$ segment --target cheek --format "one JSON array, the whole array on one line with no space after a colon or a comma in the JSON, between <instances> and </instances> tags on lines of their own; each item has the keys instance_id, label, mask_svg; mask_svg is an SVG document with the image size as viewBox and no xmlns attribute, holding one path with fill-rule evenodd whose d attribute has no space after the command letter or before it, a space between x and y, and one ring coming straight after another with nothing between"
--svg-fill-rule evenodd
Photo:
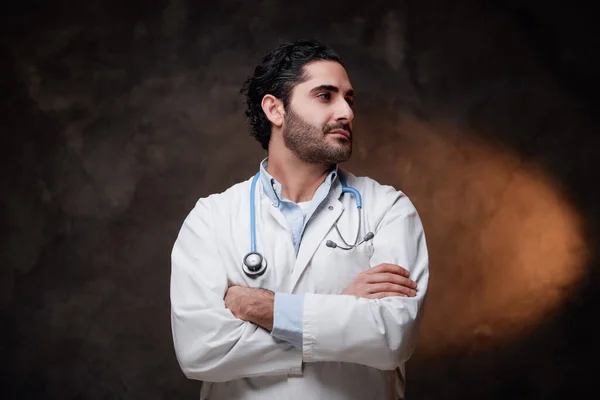
<instances>
[{"instance_id":1,"label":"cheek","mask_svg":"<svg viewBox=\"0 0 600 400\"><path fill-rule=\"evenodd\" d=\"M325 119L321 118L317 118L313 117L305 121L308 124L316 130L320 132L323 132L330 122Z\"/></svg>"},{"instance_id":2,"label":"cheek","mask_svg":"<svg viewBox=\"0 0 600 400\"><path fill-rule=\"evenodd\" d=\"M335 121L332 114L327 112L320 107L308 107L303 109L301 113L297 113L302 119L305 123L322 130L327 126L332 124Z\"/></svg>"}]
</instances>

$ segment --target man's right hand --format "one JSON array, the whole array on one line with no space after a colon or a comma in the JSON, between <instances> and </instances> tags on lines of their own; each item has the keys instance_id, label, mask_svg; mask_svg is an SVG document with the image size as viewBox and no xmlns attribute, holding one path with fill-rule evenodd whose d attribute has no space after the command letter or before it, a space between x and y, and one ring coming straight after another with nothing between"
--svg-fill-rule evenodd
<instances>
[{"instance_id":1,"label":"man's right hand","mask_svg":"<svg viewBox=\"0 0 600 400\"><path fill-rule=\"evenodd\" d=\"M409 272L400 266L386 263L387 264L380 264L359 274L342 293L343 294L372 299L379 299L391 296L405 296L412 297L416 295L417 283L409 279Z\"/></svg>"}]
</instances>

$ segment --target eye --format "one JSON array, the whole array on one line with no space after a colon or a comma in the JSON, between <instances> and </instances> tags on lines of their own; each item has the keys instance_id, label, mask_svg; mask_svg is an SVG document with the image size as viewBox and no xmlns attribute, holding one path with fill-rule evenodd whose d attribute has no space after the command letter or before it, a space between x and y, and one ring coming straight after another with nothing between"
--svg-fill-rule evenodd
<instances>
[{"instance_id":1,"label":"eye","mask_svg":"<svg viewBox=\"0 0 600 400\"><path fill-rule=\"evenodd\" d=\"M352 98L347 98L345 99L347 103L351 106L355 105L354 104L354 99Z\"/></svg>"},{"instance_id":2,"label":"eye","mask_svg":"<svg viewBox=\"0 0 600 400\"><path fill-rule=\"evenodd\" d=\"M329 93L321 93L316 96L324 100L330 100L331 98L331 94Z\"/></svg>"}]
</instances>

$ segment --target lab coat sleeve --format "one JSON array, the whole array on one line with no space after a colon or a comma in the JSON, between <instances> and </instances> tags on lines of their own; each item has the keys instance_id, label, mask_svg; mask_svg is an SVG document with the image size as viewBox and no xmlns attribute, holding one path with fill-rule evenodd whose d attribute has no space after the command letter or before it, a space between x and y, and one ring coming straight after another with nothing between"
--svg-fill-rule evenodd
<instances>
[{"instance_id":1,"label":"lab coat sleeve","mask_svg":"<svg viewBox=\"0 0 600 400\"><path fill-rule=\"evenodd\" d=\"M276 341L269 332L251 323L238 319L225 307L224 297L228 284L226 269L219 255L218 243L215 238L214 211L209 198L200 200L185 220L174 244L171 256L172 262L170 290L172 332L176 356L182 370L187 377L191 379L214 382L223 382L245 377L295 374L301 373L302 363L301 352L288 343Z\"/></svg>"},{"instance_id":2,"label":"lab coat sleeve","mask_svg":"<svg viewBox=\"0 0 600 400\"><path fill-rule=\"evenodd\" d=\"M307 362L322 362L331 361L357 363L384 370L393 370L405 363L411 355L415 346L428 284L428 253L422 224L415 208L404 194L394 191L395 199L377 227L373 241L374 252L371 258L371 267L384 263L397 264L409 270L411 279L417 282L417 295L413 297L403 297L397 296L374 300L345 295L305 294L303 328L303 359ZM387 192L388 199L392 193Z\"/></svg>"}]
</instances>

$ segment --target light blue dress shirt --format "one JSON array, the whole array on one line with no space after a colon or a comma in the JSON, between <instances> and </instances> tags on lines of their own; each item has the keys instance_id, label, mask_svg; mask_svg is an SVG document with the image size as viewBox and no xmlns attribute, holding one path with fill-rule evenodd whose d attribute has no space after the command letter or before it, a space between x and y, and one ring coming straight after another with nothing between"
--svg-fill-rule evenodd
<instances>
[{"instance_id":1,"label":"light blue dress shirt","mask_svg":"<svg viewBox=\"0 0 600 400\"><path fill-rule=\"evenodd\" d=\"M285 198L281 194L282 186L267 172L268 158L264 158L260 166L260 180L265 193L278 208L284 216L292 235L293 243L297 256L304 230L308 222L320 204L326 199L337 176L337 169L333 169L316 191L311 201L304 205L304 207ZM303 305L304 297L301 295L276 292L274 302L273 328L271 334L275 338L289 342L297 348L302 350Z\"/></svg>"}]
</instances>

